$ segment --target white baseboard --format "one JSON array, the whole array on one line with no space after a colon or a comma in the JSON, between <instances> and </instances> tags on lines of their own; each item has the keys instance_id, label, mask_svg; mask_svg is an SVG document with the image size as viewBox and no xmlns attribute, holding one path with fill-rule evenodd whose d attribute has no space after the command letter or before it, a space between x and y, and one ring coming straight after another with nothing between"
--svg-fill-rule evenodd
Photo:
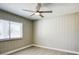
<instances>
[{"instance_id":1,"label":"white baseboard","mask_svg":"<svg viewBox=\"0 0 79 59\"><path fill-rule=\"evenodd\" d=\"M44 48L48 49L55 50L63 52L66 52L79 55L79 52L67 50L55 48L47 47L48 46L43 46L35 44L32 44L25 46L11 51L0 54L1 55L7 55L21 50L29 47L34 46Z\"/></svg>"},{"instance_id":2,"label":"white baseboard","mask_svg":"<svg viewBox=\"0 0 79 59\"><path fill-rule=\"evenodd\" d=\"M63 52L66 52L79 55L79 52L67 50L55 48L47 47L48 46L43 46L35 44L32 45L35 46L48 49L55 50Z\"/></svg>"},{"instance_id":3,"label":"white baseboard","mask_svg":"<svg viewBox=\"0 0 79 59\"><path fill-rule=\"evenodd\" d=\"M31 44L26 46L13 50L8 52L7 52L0 54L2 55L6 55L16 52L29 47L34 46Z\"/></svg>"}]
</instances>

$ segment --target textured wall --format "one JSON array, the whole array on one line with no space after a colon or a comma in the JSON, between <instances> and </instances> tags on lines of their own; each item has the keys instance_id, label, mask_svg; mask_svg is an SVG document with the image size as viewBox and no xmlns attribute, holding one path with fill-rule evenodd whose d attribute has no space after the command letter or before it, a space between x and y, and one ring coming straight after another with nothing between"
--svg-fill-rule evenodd
<instances>
[{"instance_id":1,"label":"textured wall","mask_svg":"<svg viewBox=\"0 0 79 59\"><path fill-rule=\"evenodd\" d=\"M48 17L46 17L41 20L35 22L34 24L34 28L35 32L34 30L35 34L34 39L36 44L44 46L48 46L49 47L61 49L75 51L79 52L79 13L74 13L72 14L64 15L53 17L52 16L52 15Z\"/></svg>"},{"instance_id":2,"label":"textured wall","mask_svg":"<svg viewBox=\"0 0 79 59\"><path fill-rule=\"evenodd\" d=\"M22 47L28 45L32 43L32 21L28 20L23 18L9 13L2 11L0 11L0 19L9 20L17 22L22 22L23 24L23 38L21 40L17 40L7 41L0 41L0 53L6 52L12 50L16 49L20 47Z\"/></svg>"}]
</instances>

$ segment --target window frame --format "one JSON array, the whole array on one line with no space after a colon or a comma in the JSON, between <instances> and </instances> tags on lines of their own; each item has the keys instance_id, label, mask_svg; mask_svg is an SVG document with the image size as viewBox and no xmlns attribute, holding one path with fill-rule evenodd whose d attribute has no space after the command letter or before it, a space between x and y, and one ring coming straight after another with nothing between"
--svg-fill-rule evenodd
<instances>
[{"instance_id":1,"label":"window frame","mask_svg":"<svg viewBox=\"0 0 79 59\"><path fill-rule=\"evenodd\" d=\"M23 38L23 23L21 22L10 21L11 20L0 19L0 20L9 21L9 34L8 33L9 37L9 38L0 39L0 41L10 41L11 39L11 41L15 40L19 40ZM11 38L11 32L10 28L11 24L10 22L21 23L22 30L21 28L22 32L21 33L21 37Z\"/></svg>"}]
</instances>

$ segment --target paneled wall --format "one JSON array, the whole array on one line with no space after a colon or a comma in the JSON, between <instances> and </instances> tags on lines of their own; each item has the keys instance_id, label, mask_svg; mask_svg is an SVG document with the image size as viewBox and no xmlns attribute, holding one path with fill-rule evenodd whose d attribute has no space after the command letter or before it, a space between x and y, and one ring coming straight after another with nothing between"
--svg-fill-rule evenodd
<instances>
[{"instance_id":1,"label":"paneled wall","mask_svg":"<svg viewBox=\"0 0 79 59\"><path fill-rule=\"evenodd\" d=\"M22 47L28 45L32 43L32 21L21 17L19 16L14 15L4 11L0 11L0 19L9 20L17 22L19 22L23 23L23 38L21 40L17 40L5 41L0 41L0 53L2 53L12 50Z\"/></svg>"},{"instance_id":2,"label":"paneled wall","mask_svg":"<svg viewBox=\"0 0 79 59\"><path fill-rule=\"evenodd\" d=\"M34 25L34 31L35 33L34 40L36 44L48 47L60 49L74 51L79 52L79 13L72 13L74 14L69 14L53 17L52 15L48 17L46 17L40 20L35 22Z\"/></svg>"}]
</instances>

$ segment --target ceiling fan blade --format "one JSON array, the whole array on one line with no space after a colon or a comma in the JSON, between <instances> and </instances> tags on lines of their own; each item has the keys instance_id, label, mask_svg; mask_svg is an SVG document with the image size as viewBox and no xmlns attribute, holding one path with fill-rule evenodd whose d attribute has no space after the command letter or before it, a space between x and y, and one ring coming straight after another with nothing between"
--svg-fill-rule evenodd
<instances>
[{"instance_id":1,"label":"ceiling fan blade","mask_svg":"<svg viewBox=\"0 0 79 59\"><path fill-rule=\"evenodd\" d=\"M41 3L38 3L36 7L36 11L39 11L41 7Z\"/></svg>"},{"instance_id":2,"label":"ceiling fan blade","mask_svg":"<svg viewBox=\"0 0 79 59\"><path fill-rule=\"evenodd\" d=\"M40 15L43 19L44 16L40 13L39 17Z\"/></svg>"},{"instance_id":3,"label":"ceiling fan blade","mask_svg":"<svg viewBox=\"0 0 79 59\"><path fill-rule=\"evenodd\" d=\"M45 16L41 15L39 15L43 18Z\"/></svg>"},{"instance_id":4,"label":"ceiling fan blade","mask_svg":"<svg viewBox=\"0 0 79 59\"><path fill-rule=\"evenodd\" d=\"M35 13L31 14L33 15L29 15L31 16L35 15Z\"/></svg>"},{"instance_id":5,"label":"ceiling fan blade","mask_svg":"<svg viewBox=\"0 0 79 59\"><path fill-rule=\"evenodd\" d=\"M39 11L39 13L52 13L54 11Z\"/></svg>"},{"instance_id":6,"label":"ceiling fan blade","mask_svg":"<svg viewBox=\"0 0 79 59\"><path fill-rule=\"evenodd\" d=\"M35 12L35 11L23 9L23 11L34 12Z\"/></svg>"}]
</instances>

